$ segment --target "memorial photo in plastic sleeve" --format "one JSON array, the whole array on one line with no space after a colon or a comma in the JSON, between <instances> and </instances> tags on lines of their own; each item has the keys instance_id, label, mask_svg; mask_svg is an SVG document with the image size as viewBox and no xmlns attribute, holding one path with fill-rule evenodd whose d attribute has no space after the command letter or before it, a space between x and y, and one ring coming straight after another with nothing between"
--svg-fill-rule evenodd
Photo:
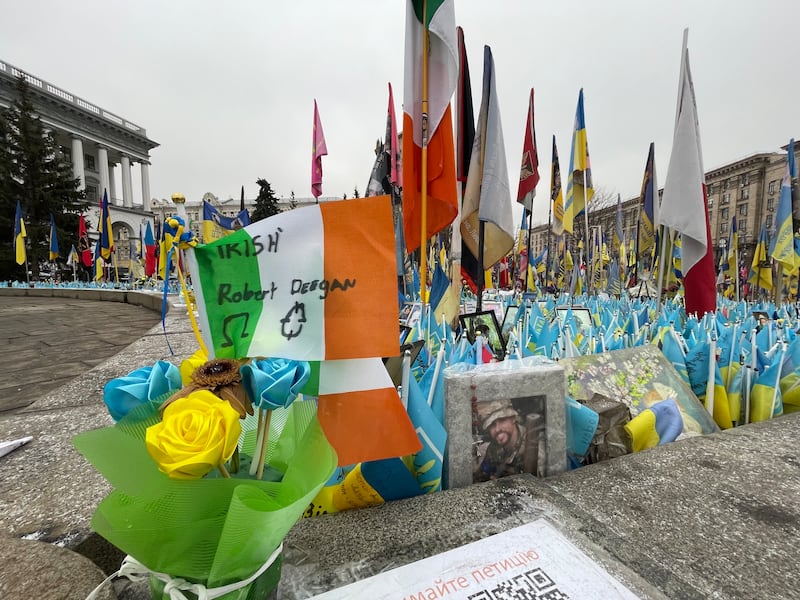
<instances>
[{"instance_id":1,"label":"memorial photo in plastic sleeve","mask_svg":"<svg viewBox=\"0 0 800 600\"><path fill-rule=\"evenodd\" d=\"M542 476L546 473L547 453L545 426L546 396L542 396L474 401L473 406L473 483L481 482L521 473L527 473L537 476Z\"/></svg>"},{"instance_id":2,"label":"memorial photo in plastic sleeve","mask_svg":"<svg viewBox=\"0 0 800 600\"><path fill-rule=\"evenodd\" d=\"M584 307L579 307L557 306L556 311L557 316L563 328L565 318L566 318L569 312L571 312L576 321L581 333L585 336L591 335L593 325L591 313L589 309Z\"/></svg>"},{"instance_id":3,"label":"memorial photo in plastic sleeve","mask_svg":"<svg viewBox=\"0 0 800 600\"><path fill-rule=\"evenodd\" d=\"M422 314L422 305L418 302L413 302L415 303L410 303L411 307L410 311L405 321L403 324L411 328L417 325L421 318Z\"/></svg>"},{"instance_id":4,"label":"memorial photo in plastic sleeve","mask_svg":"<svg viewBox=\"0 0 800 600\"><path fill-rule=\"evenodd\" d=\"M405 302L399 312L399 320L400 324L406 325L409 317L411 313L415 303L409 302Z\"/></svg>"},{"instance_id":5,"label":"memorial photo in plastic sleeve","mask_svg":"<svg viewBox=\"0 0 800 600\"><path fill-rule=\"evenodd\" d=\"M488 343L489 348L495 357L499 360L503 359L505 352L505 346L498 321L494 311L488 310L462 315L459 318L462 329L466 333L468 340L471 344L475 343L476 337L476 333L480 332L483 337L484 343Z\"/></svg>"},{"instance_id":6,"label":"memorial photo in plastic sleeve","mask_svg":"<svg viewBox=\"0 0 800 600\"><path fill-rule=\"evenodd\" d=\"M510 331L513 329L517 322L517 314L520 309L525 310L525 306L510 305L506 307L502 325L502 330L501 332L506 343L508 342Z\"/></svg>"}]
</instances>

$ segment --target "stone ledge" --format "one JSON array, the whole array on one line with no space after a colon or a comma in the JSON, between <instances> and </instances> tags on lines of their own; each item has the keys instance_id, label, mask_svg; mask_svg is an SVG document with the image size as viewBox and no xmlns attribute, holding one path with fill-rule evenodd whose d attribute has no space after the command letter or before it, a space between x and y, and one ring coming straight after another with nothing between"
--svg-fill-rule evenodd
<instances>
[{"instance_id":1,"label":"stone ledge","mask_svg":"<svg viewBox=\"0 0 800 600\"><path fill-rule=\"evenodd\" d=\"M44 297L65 298L84 300L121 302L144 307L160 313L164 296L160 293L135 290L91 288L0 288L0 296ZM168 302L168 310L172 303ZM171 299L174 300L174 294Z\"/></svg>"}]
</instances>

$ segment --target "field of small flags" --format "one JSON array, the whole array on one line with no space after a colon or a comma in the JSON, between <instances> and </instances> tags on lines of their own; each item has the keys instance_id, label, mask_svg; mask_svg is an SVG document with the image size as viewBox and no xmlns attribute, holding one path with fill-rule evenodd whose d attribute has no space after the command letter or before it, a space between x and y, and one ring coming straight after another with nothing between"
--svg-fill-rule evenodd
<instances>
[{"instance_id":1,"label":"field of small flags","mask_svg":"<svg viewBox=\"0 0 800 600\"><path fill-rule=\"evenodd\" d=\"M526 303L526 310L518 310L507 339L504 361L537 355L556 360L629 348L650 344L657 345L722 429L764 420L800 409L800 342L796 333L800 325L800 312L795 304L756 303L717 298L718 311L699 318L686 315L680 299L665 300L659 307L657 300L644 298L618 299L593 296L577 296L570 299L548 297ZM498 359L482 345L480 338L471 344L463 333L458 334L446 324L426 324L424 317L414 327L406 340L426 339L427 343L414 367L415 378L421 379L441 348L447 365L461 363L475 364ZM592 317L588 327L576 314L587 310ZM713 366L714 385L708 385ZM768 317L760 323L759 314Z\"/></svg>"}]
</instances>

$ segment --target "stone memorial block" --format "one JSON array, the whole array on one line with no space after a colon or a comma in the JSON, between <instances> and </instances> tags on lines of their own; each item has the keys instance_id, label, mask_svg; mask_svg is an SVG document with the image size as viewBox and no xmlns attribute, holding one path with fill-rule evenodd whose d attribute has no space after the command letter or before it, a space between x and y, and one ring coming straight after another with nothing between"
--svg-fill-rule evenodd
<instances>
[{"instance_id":1,"label":"stone memorial block","mask_svg":"<svg viewBox=\"0 0 800 600\"><path fill-rule=\"evenodd\" d=\"M566 426L564 369L557 363L542 357L528 357L521 360L511 360L481 365L455 365L444 371L445 399L445 424L448 434L444 463L444 488L456 488L517 473L530 473L542 478L566 471Z\"/></svg>"},{"instance_id":2,"label":"stone memorial block","mask_svg":"<svg viewBox=\"0 0 800 600\"><path fill-rule=\"evenodd\" d=\"M690 388L659 349L654 344L573 358L563 359L558 363L565 368L567 394L584 404L596 394L627 405L632 419L650 406L671 397L675 399L682 416L684 425L683 432L685 436L705 434L720 431L716 424Z\"/></svg>"}]
</instances>

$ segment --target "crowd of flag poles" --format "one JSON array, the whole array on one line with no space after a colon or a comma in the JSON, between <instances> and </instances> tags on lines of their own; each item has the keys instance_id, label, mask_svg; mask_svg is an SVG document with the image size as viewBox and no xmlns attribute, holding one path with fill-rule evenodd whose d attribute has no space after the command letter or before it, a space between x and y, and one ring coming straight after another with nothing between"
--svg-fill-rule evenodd
<instances>
[{"instance_id":1,"label":"crowd of flag poles","mask_svg":"<svg viewBox=\"0 0 800 600\"><path fill-rule=\"evenodd\" d=\"M770 243L763 223L747 282L764 293L752 303L739 287L740 271L735 219L716 274L712 250L697 113L685 31L683 41L673 144L661 202L658 197L654 145L650 143L641 189L638 223L633 239L626 239L622 225L621 198L617 200L616 226L610 234L589 226L588 211L594 195L582 88L578 96L566 183L563 191L555 135L552 139L547 245L540 255L532 258L529 231L541 172L535 131L534 88L530 90L517 199L524 209L519 232L515 227L493 57L490 46L484 46L482 92L476 124L463 30L455 27L454 0L408 0L407 5L403 108L402 165L391 84L384 142L380 142L366 194L392 196L397 272L401 300L420 301L424 314L406 341L424 339L427 343L416 365L418 380L447 362L480 362L493 358L478 337L477 348L452 329L459 311L462 278L475 292L476 310L480 311L485 288L497 287L488 275L499 266L501 284L520 282L523 291L539 292L538 301L526 301L521 294L506 294L506 302L520 303L503 353L509 360L535 354L557 359L656 342L701 399L722 428L767 418L800 405L800 313L782 297L782 279L796 277L800 264L800 250L792 224L793 183L796 178L793 141L789 144L786 172L781 185L776 236ZM70 248L67 265L95 267L95 279L103 278L103 265L115 258L107 193L103 193L95 252L91 252L85 221L80 219L78 248ZM168 278L170 253L163 246L175 231L152 231L149 222L138 251L146 277ZM311 188L315 199L322 194L322 157L328 153L318 107L314 101ZM250 223L246 210L233 219L223 217L209 205L203 208L207 241ZM14 227L15 259L27 271L24 216L18 201ZM563 318L554 318L556 304L590 309L591 325L587 330L568 310ZM55 221L51 216L50 261L59 258ZM729 277L733 283L722 297L717 295L717 285ZM663 298L662 289L682 290L682 296ZM757 310L773 317L765 324L756 320ZM406 407L414 385L404 385ZM776 284L770 259L777 265Z\"/></svg>"},{"instance_id":2,"label":"crowd of flag poles","mask_svg":"<svg viewBox=\"0 0 800 600\"><path fill-rule=\"evenodd\" d=\"M490 47L485 46L482 94L476 126L463 31L455 27L452 0L409 1L407 17L402 169L398 170L391 91L386 139L372 172L368 195L384 193L386 186L372 185L388 177L392 191L401 186L403 235L398 237L398 275L402 275L404 300L420 300L425 313L406 341L424 339L429 350L421 365L437 363L437 349L446 352L446 361L489 359L485 350L471 348L450 329L457 315L462 279L474 290L478 312L486 288L522 283L522 290L541 292L537 302L526 302L524 310L518 310L505 354L509 359L537 353L556 359L652 343L658 344L722 428L768 418L800 405L798 315L796 304L784 302L782 288L797 296L790 282L800 267L800 252L791 221L795 159L791 140L778 211L777 234L770 243L764 223L747 279L751 300L740 285L741 266L735 218L716 271L711 240L697 111L688 51L688 31L684 32L672 153L660 202L656 175L654 143L649 146L641 189L636 233L628 240L623 229L621 198L617 199L616 225L610 235L588 224L588 210L594 195L582 88L578 96L566 184L563 191L555 135L552 141L547 243L541 255L531 258L530 237L532 211L540 177L534 118L534 89L530 91L517 200L524 208L519 233L513 230L511 197L497 97L496 72ZM568 311L564 319L554 319L557 303L589 308L593 325L586 331ZM314 154L313 174L321 177L321 156ZM419 270L409 275L410 256L418 256ZM504 296L507 302L521 303L520 294ZM491 269L499 270L499 286L490 278ZM758 312L772 316L766 324L756 319ZM450 100L455 95L454 132ZM319 129L319 116L315 102L315 132ZM779 270L774 286L772 260ZM681 293L665 299L663 290Z\"/></svg>"}]
</instances>

